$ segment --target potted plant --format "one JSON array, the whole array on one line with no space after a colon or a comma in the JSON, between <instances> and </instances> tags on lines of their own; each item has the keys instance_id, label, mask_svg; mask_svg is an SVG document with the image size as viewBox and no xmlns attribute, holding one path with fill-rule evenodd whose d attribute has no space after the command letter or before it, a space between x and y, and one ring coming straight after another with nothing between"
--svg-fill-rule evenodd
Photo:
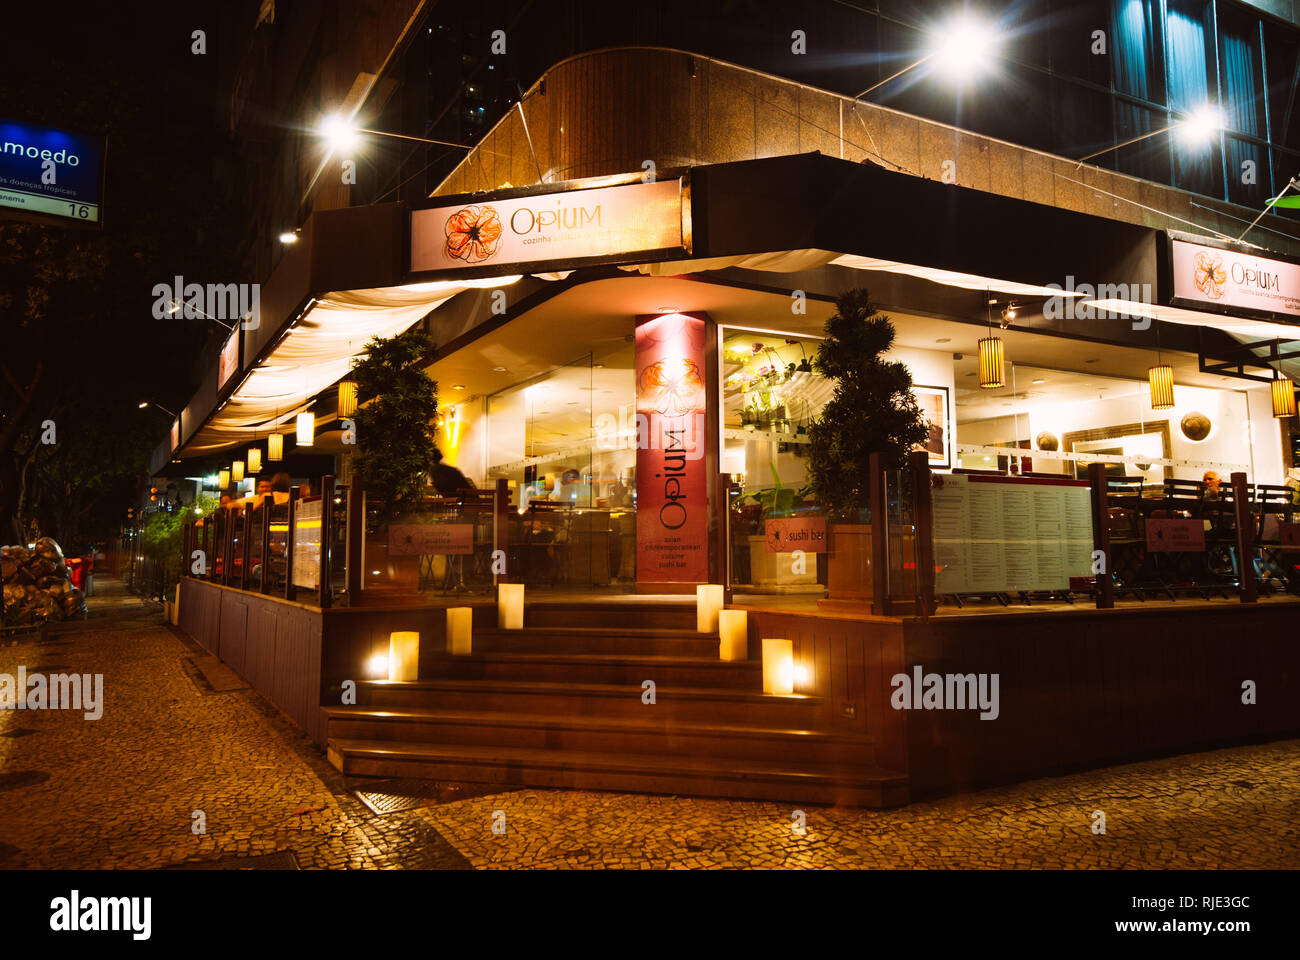
<instances>
[{"instance_id":1,"label":"potted plant","mask_svg":"<svg viewBox=\"0 0 1300 960\"><path fill-rule=\"evenodd\" d=\"M353 475L363 483L368 501L383 504L373 515L373 530L367 530L366 568L385 571L390 584L404 590L418 589L419 556L388 557L388 526L394 522L419 522L420 506L430 475L438 464L435 421L438 407L437 385L425 372L422 365L435 349L423 330L414 328L389 339L373 338L367 345L366 355L355 362L352 375L358 386L358 408L355 414L357 447L352 464Z\"/></svg>"},{"instance_id":2,"label":"potted plant","mask_svg":"<svg viewBox=\"0 0 1300 960\"><path fill-rule=\"evenodd\" d=\"M797 573L791 553L771 552L768 548L766 520L793 517L802 511L804 498L811 492L811 484L797 489L785 486L775 467L769 464L773 480L773 487L747 495L760 509L755 528L748 536L751 582L758 592L769 592L775 588L788 591L795 586L817 588L817 557L815 553L807 555ZM808 592L796 589L792 592Z\"/></svg>"},{"instance_id":3,"label":"potted plant","mask_svg":"<svg viewBox=\"0 0 1300 960\"><path fill-rule=\"evenodd\" d=\"M833 396L809 427L808 473L831 522L828 586L829 598L860 601L871 597L871 541L867 515L873 478L870 466L870 455L879 453L884 469L901 467L908 452L928 438L928 426L911 391L912 378L905 364L884 358L894 343L895 330L891 320L876 310L866 289L853 289L842 294L825 326L826 338L820 343L814 366L818 373L834 382Z\"/></svg>"}]
</instances>

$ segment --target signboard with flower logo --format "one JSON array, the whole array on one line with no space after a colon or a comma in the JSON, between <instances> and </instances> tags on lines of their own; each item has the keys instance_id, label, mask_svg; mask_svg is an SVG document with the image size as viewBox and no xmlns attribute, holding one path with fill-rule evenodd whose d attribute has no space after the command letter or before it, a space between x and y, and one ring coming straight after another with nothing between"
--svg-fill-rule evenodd
<instances>
[{"instance_id":1,"label":"signboard with flower logo","mask_svg":"<svg viewBox=\"0 0 1300 960\"><path fill-rule=\"evenodd\" d=\"M690 252L689 198L681 178L649 183L638 182L546 192L529 191L525 194L486 196L412 211L410 273L422 274L483 268L483 272L522 272L525 266L535 273L539 263L555 263L568 268L618 258L643 258L654 254L677 255Z\"/></svg>"},{"instance_id":2,"label":"signboard with flower logo","mask_svg":"<svg viewBox=\"0 0 1300 960\"><path fill-rule=\"evenodd\" d=\"M638 434L646 439L637 445L637 581L657 583L708 581L708 538L705 415L707 404L704 372L705 320L677 313L660 316L638 324L635 331Z\"/></svg>"},{"instance_id":3,"label":"signboard with flower logo","mask_svg":"<svg viewBox=\"0 0 1300 960\"><path fill-rule=\"evenodd\" d=\"M1178 239L1171 238L1173 302L1184 301L1189 306L1212 305L1219 313L1228 309L1300 316L1300 264Z\"/></svg>"}]
</instances>

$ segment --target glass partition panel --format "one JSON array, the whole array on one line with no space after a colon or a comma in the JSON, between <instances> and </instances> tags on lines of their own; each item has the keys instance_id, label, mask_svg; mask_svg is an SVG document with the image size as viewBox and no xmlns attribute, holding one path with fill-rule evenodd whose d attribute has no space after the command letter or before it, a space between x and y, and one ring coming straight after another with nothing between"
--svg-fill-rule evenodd
<instances>
[{"instance_id":1,"label":"glass partition panel","mask_svg":"<svg viewBox=\"0 0 1300 960\"><path fill-rule=\"evenodd\" d=\"M618 348L586 357L487 398L486 482L507 479L511 492L509 578L544 588L584 590L627 586L635 580L636 430L633 344L621 341Z\"/></svg>"},{"instance_id":2,"label":"glass partition panel","mask_svg":"<svg viewBox=\"0 0 1300 960\"><path fill-rule=\"evenodd\" d=\"M720 372L722 411L721 469L734 483L728 514L731 582L734 590L741 593L825 596L828 557L811 546L813 536L824 549L826 514L815 495L807 470L808 426L832 395L833 384L813 371L811 361L817 350L819 340L733 328L721 329Z\"/></svg>"}]
</instances>

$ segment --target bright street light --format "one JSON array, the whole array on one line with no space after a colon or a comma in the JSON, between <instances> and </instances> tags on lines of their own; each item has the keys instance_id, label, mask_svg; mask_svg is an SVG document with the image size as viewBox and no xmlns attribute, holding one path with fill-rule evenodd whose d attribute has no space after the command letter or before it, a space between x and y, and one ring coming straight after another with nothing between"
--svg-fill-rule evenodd
<instances>
[{"instance_id":1,"label":"bright street light","mask_svg":"<svg viewBox=\"0 0 1300 960\"><path fill-rule=\"evenodd\" d=\"M973 78L990 66L1000 45L1000 36L993 26L969 14L960 14L933 33L929 53L893 74L859 93L855 99L861 99L870 93L900 76L932 60L937 61L937 70L959 83Z\"/></svg>"},{"instance_id":2,"label":"bright street light","mask_svg":"<svg viewBox=\"0 0 1300 960\"><path fill-rule=\"evenodd\" d=\"M279 234L278 238L281 243L286 245L298 242L299 237L296 231L286 231Z\"/></svg>"},{"instance_id":3,"label":"bright street light","mask_svg":"<svg viewBox=\"0 0 1300 960\"><path fill-rule=\"evenodd\" d=\"M989 68L999 48L999 37L991 25L969 14L960 14L934 35L934 44L930 57L936 61L936 69L959 83L968 81Z\"/></svg>"},{"instance_id":4,"label":"bright street light","mask_svg":"<svg viewBox=\"0 0 1300 960\"><path fill-rule=\"evenodd\" d=\"M323 118L320 124L318 133L326 139L332 149L339 151L345 151L355 147L357 140L357 131L350 121L338 114L332 114Z\"/></svg>"},{"instance_id":5,"label":"bright street light","mask_svg":"<svg viewBox=\"0 0 1300 960\"><path fill-rule=\"evenodd\" d=\"M138 403L137 408L142 410L150 406L162 411L175 418L177 414L154 402L145 400Z\"/></svg>"},{"instance_id":6,"label":"bright street light","mask_svg":"<svg viewBox=\"0 0 1300 960\"><path fill-rule=\"evenodd\" d=\"M330 114L323 118L316 131L327 143L333 152L345 152L357 146L360 139L359 134L369 134L466 149L470 149L469 145L455 143L447 141L387 132L360 127L339 114Z\"/></svg>"},{"instance_id":7,"label":"bright street light","mask_svg":"<svg viewBox=\"0 0 1300 960\"><path fill-rule=\"evenodd\" d=\"M1166 126L1094 152L1079 159L1080 164L1101 155L1148 139L1167 132L1173 132L1180 140L1189 145L1202 145L1206 143L1227 124L1222 110L1214 104L1206 103L1188 115Z\"/></svg>"},{"instance_id":8,"label":"bright street light","mask_svg":"<svg viewBox=\"0 0 1300 960\"><path fill-rule=\"evenodd\" d=\"M1175 125L1179 138L1190 143L1203 143L1209 140L1225 126L1223 111L1215 105L1206 103L1200 107L1184 120Z\"/></svg>"}]
</instances>

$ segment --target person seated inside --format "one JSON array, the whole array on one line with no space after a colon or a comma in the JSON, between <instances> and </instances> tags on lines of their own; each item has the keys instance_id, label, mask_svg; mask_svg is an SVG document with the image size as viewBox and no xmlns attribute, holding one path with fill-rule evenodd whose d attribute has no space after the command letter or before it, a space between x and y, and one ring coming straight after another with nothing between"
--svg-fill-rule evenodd
<instances>
[{"instance_id":1,"label":"person seated inside","mask_svg":"<svg viewBox=\"0 0 1300 960\"><path fill-rule=\"evenodd\" d=\"M443 462L443 455L440 450L434 449L433 454L435 465L430 475L432 484L441 497L458 497L461 490L471 490L476 489L475 485L460 471L455 467Z\"/></svg>"},{"instance_id":2,"label":"person seated inside","mask_svg":"<svg viewBox=\"0 0 1300 960\"><path fill-rule=\"evenodd\" d=\"M316 499L314 496L310 480L304 480L299 486L299 499L304 501Z\"/></svg>"},{"instance_id":3,"label":"person seated inside","mask_svg":"<svg viewBox=\"0 0 1300 960\"><path fill-rule=\"evenodd\" d=\"M1205 487L1204 500L1218 500L1222 499L1221 478L1215 471L1206 471L1203 476L1202 481Z\"/></svg>"},{"instance_id":4,"label":"person seated inside","mask_svg":"<svg viewBox=\"0 0 1300 960\"><path fill-rule=\"evenodd\" d=\"M288 503L290 496L291 476L286 472L281 471L274 474L269 482L274 504L278 506Z\"/></svg>"}]
</instances>

